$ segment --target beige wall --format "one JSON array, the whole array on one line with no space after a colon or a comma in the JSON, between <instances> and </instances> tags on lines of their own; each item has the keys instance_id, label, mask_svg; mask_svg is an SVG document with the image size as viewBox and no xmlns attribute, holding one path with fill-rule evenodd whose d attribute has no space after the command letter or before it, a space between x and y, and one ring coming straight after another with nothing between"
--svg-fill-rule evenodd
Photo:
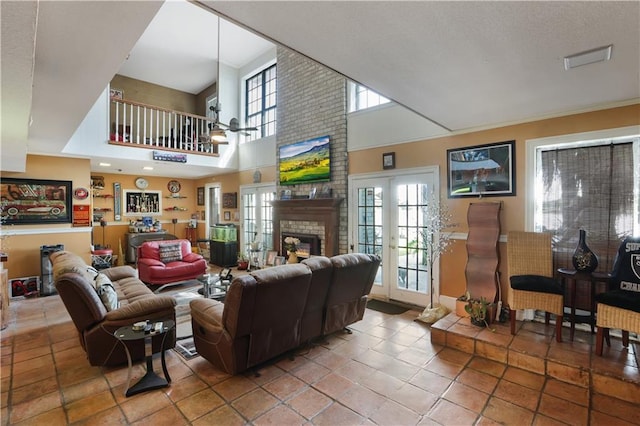
<instances>
[{"instance_id":1,"label":"beige wall","mask_svg":"<svg viewBox=\"0 0 640 426\"><path fill-rule=\"evenodd\" d=\"M446 194L446 149L511 140L516 140L516 197L491 197L486 200L503 202L501 217L502 235L511 230L524 229L525 140L529 139L614 128L640 124L640 105L619 108L552 119L418 142L397 145L354 152L349 153L349 174L382 171L381 158L383 152L395 151L397 168L408 168L429 165L439 165L442 188L441 197L449 206L454 215L454 221L461 224L456 232L466 232L466 213L469 203L478 199L447 199ZM89 259L89 247L91 243L91 232L74 232L69 224L52 224L45 227L37 225L23 225L15 229L63 229L61 233L37 235L21 235L10 237L4 246L9 254L8 270L10 278L40 274L39 259L39 246L44 245L64 244L66 249L79 253ZM181 194L189 197L183 200L163 199L163 208L177 204L189 208L186 212L163 212L161 219L170 222L174 216L183 222L176 225L176 235L184 237L186 224L192 213L201 212L204 208L196 204L196 188L212 182L219 182L223 192L239 192L239 186L253 183L253 170L195 180L178 179L182 186ZM91 174L89 160L28 155L26 173L1 173L5 177L15 177L69 180L73 181L73 188L82 187L89 188ZM451 252L441 256L441 294L456 297L464 293L466 285L464 275L466 260L466 250L464 241L453 241ZM105 230L106 243L116 250L128 227L127 217L120 223L113 222L113 212L106 214L109 224ZM121 182L123 189L135 189L134 181L137 176L94 173L105 177L105 193L112 193L113 181ZM151 190L161 190L164 196L170 195L166 185L172 177L148 177ZM506 288L506 255L503 243L500 248L502 261L500 267L503 295ZM276 178L276 166L260 169L263 182L273 182ZM94 230L94 241L102 243L102 230L98 225ZM197 231L200 239L206 234L201 223ZM164 222L163 227L173 233L173 224ZM74 199L74 204L89 204L89 200L79 201ZM11 227L4 227L2 232L11 231ZM95 203L109 203L113 202L101 200Z\"/></svg>"},{"instance_id":2,"label":"beige wall","mask_svg":"<svg viewBox=\"0 0 640 426\"><path fill-rule=\"evenodd\" d=\"M48 224L46 225L11 225L2 227L2 233L10 235L2 239L2 250L8 253L9 258L5 266L9 271L9 279L13 278L40 275L40 246L64 244L65 248L75 252L89 260L91 234L88 228L74 229L71 224ZM7 172L2 172L2 178L10 177L38 179L48 179L72 181L72 188L90 188L89 160L58 157L51 157L28 155L25 173ZM80 201L73 199L73 204L86 205L90 203L89 199ZM22 231L33 232L28 235L11 235L14 231Z\"/></svg>"},{"instance_id":3,"label":"beige wall","mask_svg":"<svg viewBox=\"0 0 640 426\"><path fill-rule=\"evenodd\" d=\"M387 152L395 152L396 168L407 168L438 165L440 169L441 198L448 206L454 217L452 222L460 224L454 232L467 232L466 212L470 203L481 201L477 198L465 198L451 199L447 198L447 174L446 153L447 149L506 141L515 140L516 195L507 197L493 197L482 199L491 202L499 201L503 203L501 211L501 234L505 235L509 230L524 230L526 161L525 154L525 140L568 134L585 132L636 125L640 124L640 105L636 105L556 118L434 139L349 153L349 174L355 174L382 171L382 153ZM441 295L457 297L465 293L466 287L464 272L466 261L466 249L464 241L455 241L450 252L443 255L441 259ZM506 299L507 272L505 247L502 243L500 248L501 262L500 269L503 300Z\"/></svg>"},{"instance_id":4,"label":"beige wall","mask_svg":"<svg viewBox=\"0 0 640 426\"><path fill-rule=\"evenodd\" d=\"M182 112L197 114L199 111L196 104L197 100L196 95L180 91L119 75L115 75L110 84L110 89L119 89L124 91L124 99Z\"/></svg>"}]
</instances>

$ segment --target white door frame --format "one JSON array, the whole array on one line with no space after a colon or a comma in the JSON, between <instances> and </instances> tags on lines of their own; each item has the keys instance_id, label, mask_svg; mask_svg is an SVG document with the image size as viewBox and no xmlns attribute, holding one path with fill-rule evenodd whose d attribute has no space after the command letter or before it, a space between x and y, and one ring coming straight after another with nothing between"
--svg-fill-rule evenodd
<instances>
[{"instance_id":1,"label":"white door frame","mask_svg":"<svg viewBox=\"0 0 640 426\"><path fill-rule=\"evenodd\" d=\"M427 174L431 175L432 184L439 201L440 193L440 181L439 166L428 166L424 167L350 175L348 179L350 200L357 200L356 186L361 182L366 184L366 181L379 181L385 195L383 202L383 230L397 228L397 220L393 211L395 207L395 200L390 205L388 197L396 197L395 190L393 186L393 179L407 176L422 175ZM383 259L382 287L373 285L372 294L388 299L399 291L391 288L392 285L397 287L397 259L391 260L391 253L398 254L392 246L396 246L397 242L390 232L383 232L382 240L383 254ZM355 247L358 218L357 202L350 202L348 209L348 247ZM434 301L438 301L439 293L439 261L433 265L433 271L428 271L433 274L434 288Z\"/></svg>"}]
</instances>

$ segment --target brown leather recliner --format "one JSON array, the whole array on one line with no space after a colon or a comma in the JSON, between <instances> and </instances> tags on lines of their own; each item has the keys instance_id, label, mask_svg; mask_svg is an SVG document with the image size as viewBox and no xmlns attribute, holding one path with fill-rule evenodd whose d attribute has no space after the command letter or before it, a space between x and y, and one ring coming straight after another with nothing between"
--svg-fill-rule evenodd
<instances>
[{"instance_id":1,"label":"brown leather recliner","mask_svg":"<svg viewBox=\"0 0 640 426\"><path fill-rule=\"evenodd\" d=\"M94 366L126 364L127 358L123 344L114 337L114 332L120 327L147 320L151 322L170 320L175 321L175 299L170 296L159 296L152 293L138 277L136 270L129 266L119 266L99 271L108 277L116 291L119 307L108 312L94 287L95 270L86 264L81 257L67 251L59 251L51 254L55 286L78 332L80 343L86 352L89 363ZM133 360L144 359L145 355L143 339L125 342ZM175 333L168 333L164 342L164 349L174 348L175 344ZM162 346L164 335L153 337L153 352L159 352Z\"/></svg>"},{"instance_id":2,"label":"brown leather recliner","mask_svg":"<svg viewBox=\"0 0 640 426\"><path fill-rule=\"evenodd\" d=\"M380 264L380 256L361 253L350 253L330 257L333 266L332 281L327 295L325 317L321 334L326 335L342 329L362 319L366 308L367 296L370 292Z\"/></svg>"},{"instance_id":3,"label":"brown leather recliner","mask_svg":"<svg viewBox=\"0 0 640 426\"><path fill-rule=\"evenodd\" d=\"M235 374L259 364L300 345L300 332L303 313L311 280L311 270L304 264L291 264L256 271L248 275L235 278L229 288L224 304L211 299L197 299L190 302L194 341L197 352L214 365L230 374Z\"/></svg>"}]
</instances>

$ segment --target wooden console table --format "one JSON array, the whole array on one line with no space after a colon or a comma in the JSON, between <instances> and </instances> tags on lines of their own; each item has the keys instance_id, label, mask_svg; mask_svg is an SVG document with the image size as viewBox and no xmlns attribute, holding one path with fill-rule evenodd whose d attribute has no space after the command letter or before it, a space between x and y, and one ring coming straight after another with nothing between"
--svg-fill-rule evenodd
<instances>
[{"instance_id":1,"label":"wooden console table","mask_svg":"<svg viewBox=\"0 0 640 426\"><path fill-rule=\"evenodd\" d=\"M273 247L280 253L282 253L281 230L280 222L283 220L296 221L312 221L324 223L324 255L330 257L338 254L339 250L339 243L338 232L340 221L340 208L343 198L319 198L317 199L305 199L275 200L271 202L273 209Z\"/></svg>"},{"instance_id":2,"label":"wooden console table","mask_svg":"<svg viewBox=\"0 0 640 426\"><path fill-rule=\"evenodd\" d=\"M609 282L611 277L609 273L591 272L581 272L571 269L559 268L557 271L564 283L569 284L569 287L563 286L565 289L565 306L570 307L570 340L573 341L574 337L576 318L576 310L577 282L587 282L590 286L590 296L589 300L590 308L588 323L590 324L592 333L594 333L595 327L595 317L596 305L595 300L596 288L597 282L604 283L605 287ZM567 302L567 295L569 300Z\"/></svg>"}]
</instances>

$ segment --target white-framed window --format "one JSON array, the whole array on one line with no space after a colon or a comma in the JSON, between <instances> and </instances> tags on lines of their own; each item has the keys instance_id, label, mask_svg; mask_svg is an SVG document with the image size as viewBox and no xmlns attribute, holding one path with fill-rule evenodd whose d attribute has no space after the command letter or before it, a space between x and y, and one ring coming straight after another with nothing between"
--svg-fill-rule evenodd
<instances>
[{"instance_id":1,"label":"white-framed window","mask_svg":"<svg viewBox=\"0 0 640 426\"><path fill-rule=\"evenodd\" d=\"M354 83L350 83L349 88L349 112L353 112L362 110L385 104L390 102L390 100L360 84Z\"/></svg>"},{"instance_id":2,"label":"white-framed window","mask_svg":"<svg viewBox=\"0 0 640 426\"><path fill-rule=\"evenodd\" d=\"M275 63L245 80L245 119L247 127L257 127L258 131L250 131L246 137L246 141L250 141L270 136L275 135L276 131L276 98L277 68Z\"/></svg>"},{"instance_id":3,"label":"white-framed window","mask_svg":"<svg viewBox=\"0 0 640 426\"><path fill-rule=\"evenodd\" d=\"M527 174L527 229L539 232L551 232L554 252L554 268L572 268L571 259L577 245L580 229L587 232L587 244L598 258L598 271L610 273L620 241L626 236L640 234L640 128L635 127L536 140L527 142L527 156L530 168Z\"/></svg>"}]
</instances>

